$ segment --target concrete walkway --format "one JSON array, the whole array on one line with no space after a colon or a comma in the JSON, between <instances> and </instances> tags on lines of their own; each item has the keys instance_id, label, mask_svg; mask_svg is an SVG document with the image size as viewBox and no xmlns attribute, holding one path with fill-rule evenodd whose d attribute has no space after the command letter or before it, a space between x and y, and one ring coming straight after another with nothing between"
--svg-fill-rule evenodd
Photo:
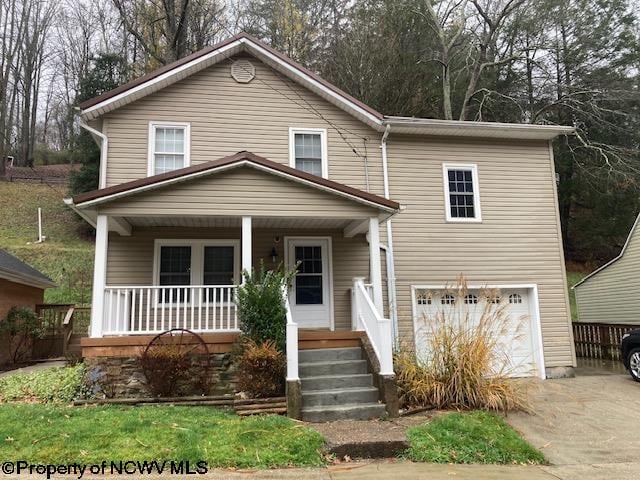
<instances>
[{"instance_id":1,"label":"concrete walkway","mask_svg":"<svg viewBox=\"0 0 640 480\"><path fill-rule=\"evenodd\" d=\"M40 362L29 366L7 371L0 373L0 378L2 378L17 374L30 373L56 367L62 367L66 365L66 360L53 360L51 361Z\"/></svg>"}]
</instances>

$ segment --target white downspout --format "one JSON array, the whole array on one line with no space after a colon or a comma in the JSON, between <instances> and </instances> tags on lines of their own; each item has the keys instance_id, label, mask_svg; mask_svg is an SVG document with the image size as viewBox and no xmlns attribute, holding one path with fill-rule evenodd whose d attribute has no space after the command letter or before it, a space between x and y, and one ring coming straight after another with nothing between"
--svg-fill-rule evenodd
<instances>
[{"instance_id":1,"label":"white downspout","mask_svg":"<svg viewBox=\"0 0 640 480\"><path fill-rule=\"evenodd\" d=\"M387 266L389 311L391 318L395 347L399 348L399 332L398 327L397 304L395 266L393 243L393 235L390 217L386 222L387 241L386 252L387 256L386 260ZM381 140L381 146L383 169L384 198L390 199L390 194L388 170L387 145L387 139L391 129L391 125L387 124Z\"/></svg>"},{"instance_id":2,"label":"white downspout","mask_svg":"<svg viewBox=\"0 0 640 480\"><path fill-rule=\"evenodd\" d=\"M103 133L91 127L87 124L79 117L79 125L90 133L100 138L101 142L100 148L101 152L100 160L99 183L99 188L101 189L106 187L106 167L108 147L108 140L107 136Z\"/></svg>"}]
</instances>

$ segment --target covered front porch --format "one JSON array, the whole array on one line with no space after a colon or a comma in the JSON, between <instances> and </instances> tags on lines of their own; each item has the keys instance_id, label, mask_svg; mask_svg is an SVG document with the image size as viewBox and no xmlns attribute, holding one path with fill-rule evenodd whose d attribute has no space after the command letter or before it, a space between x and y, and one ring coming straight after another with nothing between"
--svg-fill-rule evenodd
<instances>
[{"instance_id":1,"label":"covered front porch","mask_svg":"<svg viewBox=\"0 0 640 480\"><path fill-rule=\"evenodd\" d=\"M355 330L359 327L353 318L352 293L359 283L380 313L384 311L384 262L381 256L378 217L347 219L339 218L243 217L154 217L97 215L96 224L98 240L96 244L96 271L104 264L104 275L94 283L92 318L90 337L96 338L112 336L157 334L175 328L184 328L200 333L226 333L239 331L238 317L235 299L237 289L243 280L243 273L262 268L273 269L283 266L288 271L297 270L288 293L288 301L293 321L302 329ZM126 223L128 227L124 232L118 229ZM98 282L102 277L104 282L100 290Z\"/></svg>"},{"instance_id":2,"label":"covered front porch","mask_svg":"<svg viewBox=\"0 0 640 480\"><path fill-rule=\"evenodd\" d=\"M380 361L380 373L391 373L391 349L393 330L384 315L383 261L381 257L380 224L401 209L396 202L244 152L222 159L86 193L65 201L96 228L96 242L90 338L91 345L117 337L151 336L175 328L185 328L204 335L234 334L240 331L235 293L243 281L243 273L262 266L270 270L283 263L288 271L297 271L286 294L287 316L287 349L287 379L297 379L299 330L363 332Z\"/></svg>"}]
</instances>

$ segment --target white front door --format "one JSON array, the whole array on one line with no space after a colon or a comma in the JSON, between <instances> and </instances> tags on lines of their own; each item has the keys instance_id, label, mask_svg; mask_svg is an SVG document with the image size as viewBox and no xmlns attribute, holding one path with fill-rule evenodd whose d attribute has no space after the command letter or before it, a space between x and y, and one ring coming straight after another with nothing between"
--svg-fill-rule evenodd
<instances>
[{"instance_id":1,"label":"white front door","mask_svg":"<svg viewBox=\"0 0 640 480\"><path fill-rule=\"evenodd\" d=\"M290 270L297 268L297 272L293 280L289 298L293 318L300 328L331 328L332 322L332 311L331 304L332 300L331 269L330 255L331 243L329 238L320 238L307 237L303 238L291 238L285 239L287 251L287 263Z\"/></svg>"}]
</instances>

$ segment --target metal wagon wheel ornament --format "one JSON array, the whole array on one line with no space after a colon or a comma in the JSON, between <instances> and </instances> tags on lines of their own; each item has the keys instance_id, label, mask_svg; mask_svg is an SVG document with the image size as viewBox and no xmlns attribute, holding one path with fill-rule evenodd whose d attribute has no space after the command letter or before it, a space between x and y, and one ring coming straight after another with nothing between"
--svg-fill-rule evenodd
<instances>
[{"instance_id":1,"label":"metal wagon wheel ornament","mask_svg":"<svg viewBox=\"0 0 640 480\"><path fill-rule=\"evenodd\" d=\"M181 394L196 394L208 395L210 386L210 352L203 338L195 332L180 328L175 328L156 335L149 343L142 354L142 366L145 376L151 385L155 382L159 386L154 393L158 395Z\"/></svg>"}]
</instances>

